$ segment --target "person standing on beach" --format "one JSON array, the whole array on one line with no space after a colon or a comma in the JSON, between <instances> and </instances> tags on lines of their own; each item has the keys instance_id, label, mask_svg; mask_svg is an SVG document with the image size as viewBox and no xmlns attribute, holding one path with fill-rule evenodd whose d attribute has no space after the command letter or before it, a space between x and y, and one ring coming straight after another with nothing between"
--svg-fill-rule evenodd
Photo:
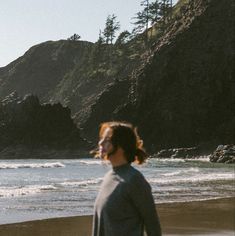
<instances>
[{"instance_id":1,"label":"person standing on beach","mask_svg":"<svg viewBox=\"0 0 235 236\"><path fill-rule=\"evenodd\" d=\"M101 125L99 135L100 135L99 150L96 154L103 159L110 161L112 168L104 177L100 190L95 202L94 210L92 236L144 236L144 227L148 236L161 236L161 229L159 220L151 191L151 187L142 174L138 170L131 166L131 162L143 163L147 156L143 148L143 143L140 139L135 128L131 124L123 122L107 122L102 124Z\"/></svg>"}]
</instances>

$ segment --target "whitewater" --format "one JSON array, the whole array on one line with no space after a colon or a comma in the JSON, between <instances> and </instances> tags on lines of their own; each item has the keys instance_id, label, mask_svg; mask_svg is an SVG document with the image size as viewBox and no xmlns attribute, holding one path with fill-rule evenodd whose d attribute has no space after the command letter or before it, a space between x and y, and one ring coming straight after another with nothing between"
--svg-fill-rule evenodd
<instances>
[{"instance_id":1,"label":"whitewater","mask_svg":"<svg viewBox=\"0 0 235 236\"><path fill-rule=\"evenodd\" d=\"M0 160L0 224L18 222L30 220L69 216L84 215L92 215L94 202L104 175L112 168L108 163L97 159L85 159L69 160L70 159L59 160ZM224 164L210 163L208 157L200 157L193 159L149 159L144 165L140 166L135 165L133 166L141 171L151 185L155 202L158 203L194 201L221 198L234 196L235 176L234 170L235 165L228 165Z\"/></svg>"}]
</instances>

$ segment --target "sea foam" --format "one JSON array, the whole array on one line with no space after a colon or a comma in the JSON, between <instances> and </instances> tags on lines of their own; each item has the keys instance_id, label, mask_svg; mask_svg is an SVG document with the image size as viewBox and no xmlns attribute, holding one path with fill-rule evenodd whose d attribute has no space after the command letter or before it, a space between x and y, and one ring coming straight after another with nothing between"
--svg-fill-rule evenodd
<instances>
[{"instance_id":1,"label":"sea foam","mask_svg":"<svg viewBox=\"0 0 235 236\"><path fill-rule=\"evenodd\" d=\"M35 164L29 163L0 163L0 169L11 169L28 168L56 168L65 167L65 165L60 162L56 162L52 163L33 163Z\"/></svg>"},{"instance_id":2,"label":"sea foam","mask_svg":"<svg viewBox=\"0 0 235 236\"><path fill-rule=\"evenodd\" d=\"M223 180L234 180L235 175L232 173L222 173L214 174L216 173L211 174L207 174L199 173L201 174L190 176L186 176L167 178L150 178L147 180L151 183L158 184L166 184L185 183L194 183L207 182Z\"/></svg>"},{"instance_id":3,"label":"sea foam","mask_svg":"<svg viewBox=\"0 0 235 236\"><path fill-rule=\"evenodd\" d=\"M191 167L193 168L184 169L176 171L171 172L163 174L161 175L165 176L172 176L184 174L197 173L199 172L199 168L197 167L195 168Z\"/></svg>"},{"instance_id":4,"label":"sea foam","mask_svg":"<svg viewBox=\"0 0 235 236\"><path fill-rule=\"evenodd\" d=\"M29 185L31 186L13 187L1 187L0 192L0 197L17 197L27 195L31 195L39 193L43 191L49 191L58 189L55 186L51 185Z\"/></svg>"},{"instance_id":5,"label":"sea foam","mask_svg":"<svg viewBox=\"0 0 235 236\"><path fill-rule=\"evenodd\" d=\"M86 186L98 184L104 179L102 178L95 178L97 179L92 179L77 181L70 181L61 183L60 185L65 186Z\"/></svg>"},{"instance_id":6,"label":"sea foam","mask_svg":"<svg viewBox=\"0 0 235 236\"><path fill-rule=\"evenodd\" d=\"M100 165L105 164L107 163L101 160L79 160L78 162L82 164L91 165Z\"/></svg>"}]
</instances>

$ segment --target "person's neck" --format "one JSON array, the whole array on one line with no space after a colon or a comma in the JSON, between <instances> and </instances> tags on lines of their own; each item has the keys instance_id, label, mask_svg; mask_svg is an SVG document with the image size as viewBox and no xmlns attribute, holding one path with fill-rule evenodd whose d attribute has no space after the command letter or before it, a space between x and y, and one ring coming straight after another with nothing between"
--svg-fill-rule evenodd
<instances>
[{"instance_id":1,"label":"person's neck","mask_svg":"<svg viewBox=\"0 0 235 236\"><path fill-rule=\"evenodd\" d=\"M112 167L116 167L124 165L128 163L125 157L126 156L120 155L112 155L109 159L109 160L111 163Z\"/></svg>"},{"instance_id":2,"label":"person's neck","mask_svg":"<svg viewBox=\"0 0 235 236\"><path fill-rule=\"evenodd\" d=\"M114 167L118 167L124 165L125 165L129 162L125 161L120 161L114 162L116 161L110 161L113 168Z\"/></svg>"},{"instance_id":3,"label":"person's neck","mask_svg":"<svg viewBox=\"0 0 235 236\"><path fill-rule=\"evenodd\" d=\"M113 168L127 164L128 164L128 162L124 154L124 152L122 148L118 147L115 153L110 156L109 157L109 161L110 161Z\"/></svg>"}]
</instances>

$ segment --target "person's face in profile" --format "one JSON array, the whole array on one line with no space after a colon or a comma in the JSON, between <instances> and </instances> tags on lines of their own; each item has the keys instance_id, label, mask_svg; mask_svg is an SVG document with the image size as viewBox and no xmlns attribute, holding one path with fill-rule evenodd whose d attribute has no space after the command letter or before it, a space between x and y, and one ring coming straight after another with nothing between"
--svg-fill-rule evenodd
<instances>
[{"instance_id":1,"label":"person's face in profile","mask_svg":"<svg viewBox=\"0 0 235 236\"><path fill-rule=\"evenodd\" d=\"M111 142L112 130L110 128L106 128L98 144L99 146L99 154L102 159L107 159L109 153L111 153L113 149L113 146Z\"/></svg>"}]
</instances>

